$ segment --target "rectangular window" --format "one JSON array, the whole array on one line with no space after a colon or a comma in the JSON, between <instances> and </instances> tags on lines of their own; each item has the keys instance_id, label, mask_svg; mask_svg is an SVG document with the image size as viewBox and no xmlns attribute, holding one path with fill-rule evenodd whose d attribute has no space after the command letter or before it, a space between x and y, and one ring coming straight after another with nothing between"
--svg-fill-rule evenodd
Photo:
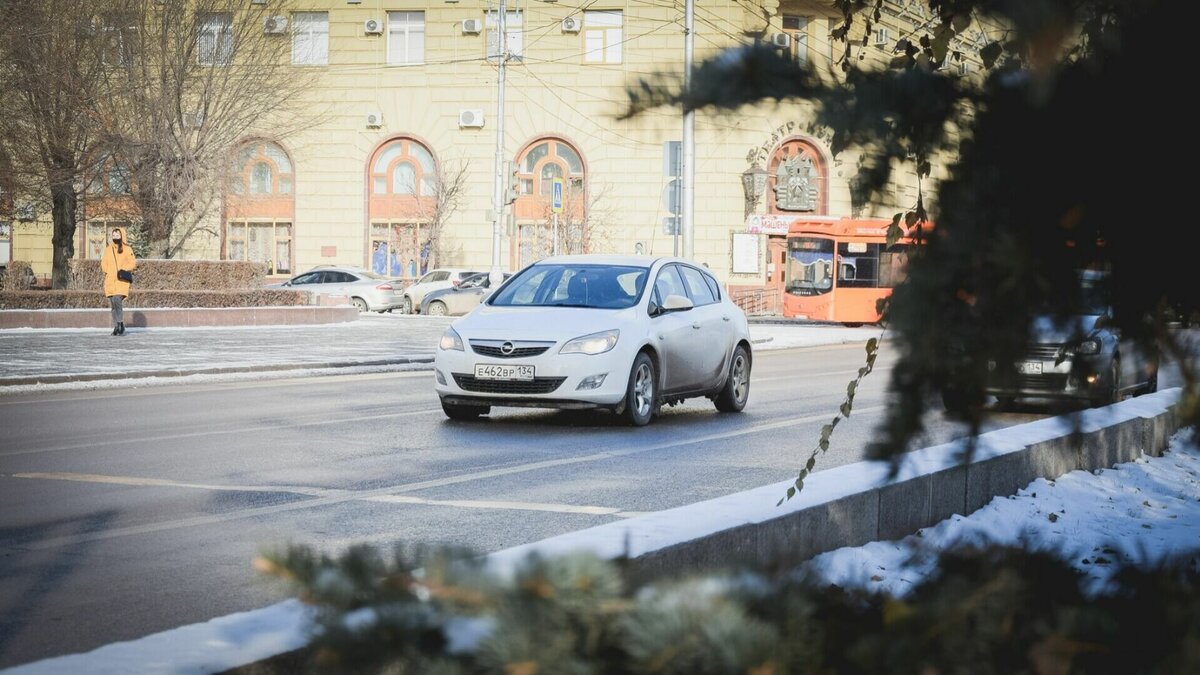
<instances>
[{"instance_id":1,"label":"rectangular window","mask_svg":"<svg viewBox=\"0 0 1200 675\"><path fill-rule=\"evenodd\" d=\"M783 27L785 32L792 37L791 44L789 48L791 57L798 63L803 65L808 63L808 27L811 17L789 16L784 15L783 20Z\"/></svg>"},{"instance_id":2,"label":"rectangular window","mask_svg":"<svg viewBox=\"0 0 1200 675\"><path fill-rule=\"evenodd\" d=\"M588 63L603 63L616 64L622 62L623 20L623 11L585 11L583 24L585 48L584 60Z\"/></svg>"},{"instance_id":3,"label":"rectangular window","mask_svg":"<svg viewBox=\"0 0 1200 675\"><path fill-rule=\"evenodd\" d=\"M388 65L409 65L422 64L424 60L425 32L425 17L424 12L388 12Z\"/></svg>"},{"instance_id":4,"label":"rectangular window","mask_svg":"<svg viewBox=\"0 0 1200 675\"><path fill-rule=\"evenodd\" d=\"M198 64L206 66L228 66L231 60L233 49L233 38L232 15L228 13L215 13L205 15L200 18L198 28Z\"/></svg>"},{"instance_id":5,"label":"rectangular window","mask_svg":"<svg viewBox=\"0 0 1200 675\"><path fill-rule=\"evenodd\" d=\"M266 263L268 275L291 274L294 254L291 222L230 222L227 239L227 260L244 260Z\"/></svg>"},{"instance_id":6,"label":"rectangular window","mask_svg":"<svg viewBox=\"0 0 1200 675\"><path fill-rule=\"evenodd\" d=\"M523 12L519 11L507 11L506 18L507 50L512 59L520 60L523 56ZM487 11L486 19L487 35L487 58L494 60L498 58L500 53L500 42L498 32L499 16L496 10Z\"/></svg>"},{"instance_id":7,"label":"rectangular window","mask_svg":"<svg viewBox=\"0 0 1200 675\"><path fill-rule=\"evenodd\" d=\"M291 14L292 38L292 63L298 65L328 65L328 55L329 25L327 12L296 12Z\"/></svg>"},{"instance_id":8,"label":"rectangular window","mask_svg":"<svg viewBox=\"0 0 1200 675\"><path fill-rule=\"evenodd\" d=\"M128 236L130 232L130 223L123 221L90 221L86 223L85 245L82 257L89 259L100 259L105 248L109 243L111 230L118 227L123 228ZM126 241L128 246L132 241Z\"/></svg>"},{"instance_id":9,"label":"rectangular window","mask_svg":"<svg viewBox=\"0 0 1200 675\"><path fill-rule=\"evenodd\" d=\"M827 19L828 27L828 58L832 63L836 57L836 45L837 41L834 36L834 32L842 25L842 20L830 18L832 19Z\"/></svg>"}]
</instances>

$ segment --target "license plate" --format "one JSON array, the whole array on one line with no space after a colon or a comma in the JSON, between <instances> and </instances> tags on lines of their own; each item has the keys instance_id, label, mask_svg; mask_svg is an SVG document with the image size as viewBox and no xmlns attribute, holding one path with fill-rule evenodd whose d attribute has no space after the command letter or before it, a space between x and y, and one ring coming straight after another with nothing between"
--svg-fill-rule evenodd
<instances>
[{"instance_id":1,"label":"license plate","mask_svg":"<svg viewBox=\"0 0 1200 675\"><path fill-rule=\"evenodd\" d=\"M1042 374L1043 370L1041 362L1023 362L1018 364L1018 372L1021 374Z\"/></svg>"},{"instance_id":2,"label":"license plate","mask_svg":"<svg viewBox=\"0 0 1200 675\"><path fill-rule=\"evenodd\" d=\"M535 366L529 365L476 364L474 372L476 379L519 381L530 381L534 379Z\"/></svg>"}]
</instances>

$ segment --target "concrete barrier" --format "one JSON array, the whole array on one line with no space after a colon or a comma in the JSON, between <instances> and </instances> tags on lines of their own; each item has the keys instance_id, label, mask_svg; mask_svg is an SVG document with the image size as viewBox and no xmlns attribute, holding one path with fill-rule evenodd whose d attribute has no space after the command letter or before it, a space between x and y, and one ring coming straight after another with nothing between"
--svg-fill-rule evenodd
<instances>
[{"instance_id":1,"label":"concrete barrier","mask_svg":"<svg viewBox=\"0 0 1200 675\"><path fill-rule=\"evenodd\" d=\"M1160 456L1179 425L1175 411L1181 390L1173 389L1066 416L1051 418L982 434L973 445L958 441L909 452L893 477L884 463L862 461L809 475L803 490L794 499L777 506L790 481L570 533L490 554L489 563L500 572L512 571L528 554L553 555L585 549L608 559L626 558L630 573L641 579L735 566L743 562L772 563L785 568L837 548L859 546L874 541L899 539L955 515L969 515L995 498L1009 496L1039 478L1053 479L1074 470L1095 470L1130 461L1143 454Z\"/></svg>"},{"instance_id":2,"label":"concrete barrier","mask_svg":"<svg viewBox=\"0 0 1200 675\"><path fill-rule=\"evenodd\" d=\"M135 328L325 324L358 320L359 312L352 306L326 306L306 305L295 306L220 308L126 308L124 314L126 326ZM109 309L64 309L60 310L0 310L0 329L25 328L111 328L111 315Z\"/></svg>"}]
</instances>

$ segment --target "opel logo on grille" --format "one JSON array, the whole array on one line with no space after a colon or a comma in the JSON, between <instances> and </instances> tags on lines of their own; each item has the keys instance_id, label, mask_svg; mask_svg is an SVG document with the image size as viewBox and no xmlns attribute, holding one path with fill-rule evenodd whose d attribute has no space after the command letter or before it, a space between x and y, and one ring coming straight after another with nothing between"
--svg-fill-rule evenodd
<instances>
[{"instance_id":1,"label":"opel logo on grille","mask_svg":"<svg viewBox=\"0 0 1200 675\"><path fill-rule=\"evenodd\" d=\"M505 355L510 355L514 352L515 348L514 344L511 342L504 342L500 348L500 352Z\"/></svg>"}]
</instances>

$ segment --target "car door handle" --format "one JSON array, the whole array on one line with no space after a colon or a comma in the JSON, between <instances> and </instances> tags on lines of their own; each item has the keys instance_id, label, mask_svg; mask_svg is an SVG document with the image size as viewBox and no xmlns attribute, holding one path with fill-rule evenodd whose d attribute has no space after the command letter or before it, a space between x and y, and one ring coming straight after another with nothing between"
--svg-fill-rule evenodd
<instances>
[{"instance_id":1,"label":"car door handle","mask_svg":"<svg viewBox=\"0 0 1200 675\"><path fill-rule=\"evenodd\" d=\"M728 322L731 320L729 316L724 316L722 317L723 321Z\"/></svg>"},{"instance_id":2,"label":"car door handle","mask_svg":"<svg viewBox=\"0 0 1200 675\"><path fill-rule=\"evenodd\" d=\"M693 329L699 329L701 328L701 324L699 322L695 322L691 325Z\"/></svg>"},{"instance_id":3,"label":"car door handle","mask_svg":"<svg viewBox=\"0 0 1200 675\"><path fill-rule=\"evenodd\" d=\"M666 339L665 334L659 334L658 337L660 340L664 340Z\"/></svg>"}]
</instances>

